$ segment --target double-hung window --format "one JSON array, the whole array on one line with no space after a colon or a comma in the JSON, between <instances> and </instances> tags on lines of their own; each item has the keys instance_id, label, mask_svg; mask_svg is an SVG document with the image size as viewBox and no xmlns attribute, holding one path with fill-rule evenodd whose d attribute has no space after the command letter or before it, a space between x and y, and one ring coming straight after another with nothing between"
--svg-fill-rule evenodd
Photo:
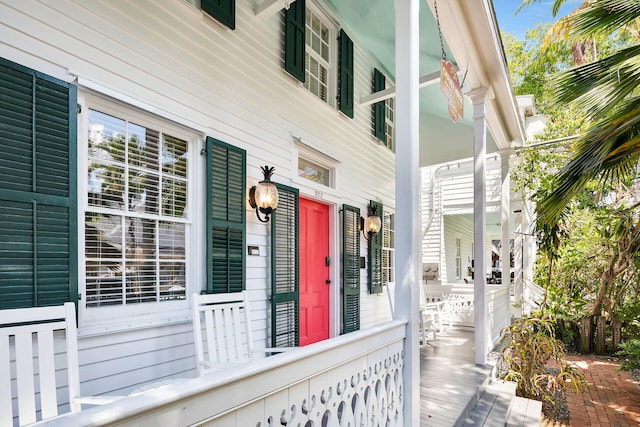
<instances>
[{"instance_id":1,"label":"double-hung window","mask_svg":"<svg viewBox=\"0 0 640 427\"><path fill-rule=\"evenodd\" d=\"M305 34L305 78L304 85L310 92L323 101L331 104L332 97L330 97L331 87L330 76L333 75L332 68L332 41L335 37L331 36L332 32L326 20L317 9L308 7L306 11Z\"/></svg>"},{"instance_id":2,"label":"double-hung window","mask_svg":"<svg viewBox=\"0 0 640 427\"><path fill-rule=\"evenodd\" d=\"M385 118L386 140L385 144L390 150L395 151L395 112L395 97L391 97L385 101Z\"/></svg>"},{"instance_id":3,"label":"double-hung window","mask_svg":"<svg viewBox=\"0 0 640 427\"><path fill-rule=\"evenodd\" d=\"M87 309L108 306L124 306L145 303L159 303L185 299L187 294L189 256L188 247L190 227L191 191L189 178L192 173L193 143L196 136L170 123L124 108L103 108L89 104L85 119L86 134L79 137L86 167L79 173L85 176L86 187L80 197L83 204L84 264L82 268L84 279L84 303Z\"/></svg>"}]
</instances>

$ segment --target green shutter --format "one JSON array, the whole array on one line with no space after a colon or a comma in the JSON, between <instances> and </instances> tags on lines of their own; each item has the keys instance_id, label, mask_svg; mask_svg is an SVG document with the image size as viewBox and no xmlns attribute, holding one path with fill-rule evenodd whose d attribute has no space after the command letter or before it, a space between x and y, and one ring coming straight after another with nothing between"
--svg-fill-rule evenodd
<instances>
[{"instance_id":1,"label":"green shutter","mask_svg":"<svg viewBox=\"0 0 640 427\"><path fill-rule=\"evenodd\" d=\"M284 31L285 35L285 70L300 81L304 83L305 79L305 29L306 9L305 0L297 0L290 4L289 9L285 9Z\"/></svg>"},{"instance_id":2,"label":"green shutter","mask_svg":"<svg viewBox=\"0 0 640 427\"><path fill-rule=\"evenodd\" d=\"M245 290L245 254L246 232L245 219L246 177L246 151L227 144L207 136L207 181L208 185L207 198L207 283L206 292L211 293L227 293Z\"/></svg>"},{"instance_id":3,"label":"green shutter","mask_svg":"<svg viewBox=\"0 0 640 427\"><path fill-rule=\"evenodd\" d=\"M272 329L271 338L273 347L291 347L299 345L299 193L297 189L280 184L277 184L279 195L278 207L271 216L271 293Z\"/></svg>"},{"instance_id":4,"label":"green shutter","mask_svg":"<svg viewBox=\"0 0 640 427\"><path fill-rule=\"evenodd\" d=\"M377 233L368 241L368 256L369 260L368 271L368 285L370 293L380 293L383 291L382 284L382 247L383 231L382 229ZM376 215L383 219L383 204L374 201L370 201L369 214L375 209Z\"/></svg>"},{"instance_id":5,"label":"green shutter","mask_svg":"<svg viewBox=\"0 0 640 427\"><path fill-rule=\"evenodd\" d=\"M76 187L77 139L77 92L75 86L0 58L0 150L2 157L0 164L0 309L58 305L68 301L76 302L78 294L77 283L77 191Z\"/></svg>"},{"instance_id":6,"label":"green shutter","mask_svg":"<svg viewBox=\"0 0 640 427\"><path fill-rule=\"evenodd\" d=\"M221 23L233 30L235 29L235 0L201 0L201 6L202 10Z\"/></svg>"},{"instance_id":7,"label":"green shutter","mask_svg":"<svg viewBox=\"0 0 640 427\"><path fill-rule=\"evenodd\" d=\"M386 144L386 136L385 111L385 101L380 101L373 104L372 108L373 116L373 133L375 137ZM378 69L374 69L372 88L373 94L386 88L386 80L384 75Z\"/></svg>"},{"instance_id":8,"label":"green shutter","mask_svg":"<svg viewBox=\"0 0 640 427\"><path fill-rule=\"evenodd\" d=\"M338 90L338 100L339 110L351 118L354 118L354 70L353 47L353 42L341 28L339 36L339 65L338 79L339 83Z\"/></svg>"},{"instance_id":9,"label":"green shutter","mask_svg":"<svg viewBox=\"0 0 640 427\"><path fill-rule=\"evenodd\" d=\"M359 227L360 211L358 208L347 205L343 205L342 230L342 284L343 288L342 297L342 329L343 333L349 333L360 329L360 234Z\"/></svg>"}]
</instances>

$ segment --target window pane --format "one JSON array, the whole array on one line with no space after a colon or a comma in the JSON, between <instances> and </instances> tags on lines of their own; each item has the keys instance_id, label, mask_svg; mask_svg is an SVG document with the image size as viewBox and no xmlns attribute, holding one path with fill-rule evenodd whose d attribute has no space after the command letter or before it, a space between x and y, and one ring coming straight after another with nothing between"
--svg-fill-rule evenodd
<instances>
[{"instance_id":1,"label":"window pane","mask_svg":"<svg viewBox=\"0 0 640 427\"><path fill-rule=\"evenodd\" d=\"M144 213L158 213L159 185L159 175L146 171L129 168L129 195L128 199L129 205L129 211Z\"/></svg>"},{"instance_id":2,"label":"window pane","mask_svg":"<svg viewBox=\"0 0 640 427\"><path fill-rule=\"evenodd\" d=\"M187 149L187 142L178 138L167 135L163 135L162 156L162 167L163 173L173 175L177 177L187 178L187 160L188 156Z\"/></svg>"},{"instance_id":3,"label":"window pane","mask_svg":"<svg viewBox=\"0 0 640 427\"><path fill-rule=\"evenodd\" d=\"M298 175L302 177L326 186L330 186L330 170L305 159L298 157Z\"/></svg>"}]
</instances>

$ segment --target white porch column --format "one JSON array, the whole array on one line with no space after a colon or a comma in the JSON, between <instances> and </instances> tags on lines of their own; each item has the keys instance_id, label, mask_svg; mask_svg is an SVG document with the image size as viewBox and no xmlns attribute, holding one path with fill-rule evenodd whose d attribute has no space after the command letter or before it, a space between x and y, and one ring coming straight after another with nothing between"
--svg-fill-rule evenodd
<instances>
[{"instance_id":1,"label":"white porch column","mask_svg":"<svg viewBox=\"0 0 640 427\"><path fill-rule=\"evenodd\" d=\"M526 240L524 234L526 229L523 225L523 214L521 208L514 216L514 295L515 305L513 308L513 316L516 318L521 318L523 314L523 309L522 305L523 301L523 255L525 250L524 246Z\"/></svg>"},{"instance_id":2,"label":"white porch column","mask_svg":"<svg viewBox=\"0 0 640 427\"><path fill-rule=\"evenodd\" d=\"M488 88L475 88L467 94L473 105L474 173L474 245L475 251L474 260L474 312L475 360L476 364L485 365L487 361L488 345L488 327L486 307L486 204L486 137L485 104Z\"/></svg>"},{"instance_id":3,"label":"white porch column","mask_svg":"<svg viewBox=\"0 0 640 427\"><path fill-rule=\"evenodd\" d=\"M504 149L500 151L501 165L501 255L501 265L502 285L508 289L504 303L507 311L509 317L511 313L510 288L510 274L511 270L510 265L510 216L510 202L511 196L510 173L510 158L512 151L511 149Z\"/></svg>"},{"instance_id":4,"label":"white porch column","mask_svg":"<svg viewBox=\"0 0 640 427\"><path fill-rule=\"evenodd\" d=\"M396 219L395 257L396 261L395 318L408 320L407 335L404 346L404 368L403 377L405 389L404 400L404 426L420 426L419 300L420 267L420 239L421 235L420 216L419 145L419 86L419 0L395 0L396 99Z\"/></svg>"}]
</instances>

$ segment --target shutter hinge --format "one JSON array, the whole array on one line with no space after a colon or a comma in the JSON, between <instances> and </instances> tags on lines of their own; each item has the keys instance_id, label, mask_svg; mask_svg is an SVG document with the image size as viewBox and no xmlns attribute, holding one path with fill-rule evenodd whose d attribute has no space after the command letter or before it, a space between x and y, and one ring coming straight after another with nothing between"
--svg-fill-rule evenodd
<instances>
[{"instance_id":1,"label":"shutter hinge","mask_svg":"<svg viewBox=\"0 0 640 427\"><path fill-rule=\"evenodd\" d=\"M77 114L81 114L82 112L82 105L78 103L77 106Z\"/></svg>"},{"instance_id":2,"label":"shutter hinge","mask_svg":"<svg viewBox=\"0 0 640 427\"><path fill-rule=\"evenodd\" d=\"M82 299L82 293L79 293L78 296L78 301L81 301Z\"/></svg>"},{"instance_id":3,"label":"shutter hinge","mask_svg":"<svg viewBox=\"0 0 640 427\"><path fill-rule=\"evenodd\" d=\"M207 152L206 148L202 148L200 151L200 155L204 156L208 153Z\"/></svg>"}]
</instances>

